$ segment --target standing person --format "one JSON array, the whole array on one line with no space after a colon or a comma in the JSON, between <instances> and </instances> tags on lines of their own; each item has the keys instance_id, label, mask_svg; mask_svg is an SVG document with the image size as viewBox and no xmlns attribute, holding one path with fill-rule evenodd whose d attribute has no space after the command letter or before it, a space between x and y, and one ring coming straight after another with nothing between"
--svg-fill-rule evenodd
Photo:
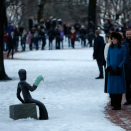
<instances>
[{"instance_id":1,"label":"standing person","mask_svg":"<svg viewBox=\"0 0 131 131\"><path fill-rule=\"evenodd\" d=\"M70 36L72 48L74 48L76 39L76 36L77 34L74 27L73 26L71 27Z\"/></svg>"},{"instance_id":2,"label":"standing person","mask_svg":"<svg viewBox=\"0 0 131 131\"><path fill-rule=\"evenodd\" d=\"M105 88L104 92L107 93L107 87L108 77L108 73L106 69L107 65L107 57L109 46L110 46L112 42L109 35L106 35L106 44L104 50L104 57L106 62L105 73Z\"/></svg>"},{"instance_id":3,"label":"standing person","mask_svg":"<svg viewBox=\"0 0 131 131\"><path fill-rule=\"evenodd\" d=\"M106 35L109 34L109 25L107 19L104 24L104 31Z\"/></svg>"},{"instance_id":4,"label":"standing person","mask_svg":"<svg viewBox=\"0 0 131 131\"><path fill-rule=\"evenodd\" d=\"M57 23L55 17L53 20L52 27L54 31L55 28Z\"/></svg>"},{"instance_id":5,"label":"standing person","mask_svg":"<svg viewBox=\"0 0 131 131\"><path fill-rule=\"evenodd\" d=\"M32 50L32 46L33 40L34 30L36 29L32 28L31 31L28 32L28 37L27 42L29 45L30 50Z\"/></svg>"},{"instance_id":6,"label":"standing person","mask_svg":"<svg viewBox=\"0 0 131 131\"><path fill-rule=\"evenodd\" d=\"M67 31L68 43L69 48L70 46L71 41L70 36L71 27L68 23L67 27Z\"/></svg>"},{"instance_id":7,"label":"standing person","mask_svg":"<svg viewBox=\"0 0 131 131\"><path fill-rule=\"evenodd\" d=\"M105 37L106 41L106 44L104 50L104 57L106 62L105 73L105 85L104 92L107 93L107 89L108 77L108 72L106 68L107 66L107 57L109 46L110 46L112 42L110 38L110 35L106 35L106 39ZM110 93L111 102L111 106L113 106L113 101L112 96Z\"/></svg>"},{"instance_id":8,"label":"standing person","mask_svg":"<svg viewBox=\"0 0 131 131\"><path fill-rule=\"evenodd\" d=\"M76 29L77 37L77 41L79 41L79 34L81 26L76 19L76 23L74 25L75 31Z\"/></svg>"},{"instance_id":9,"label":"standing person","mask_svg":"<svg viewBox=\"0 0 131 131\"><path fill-rule=\"evenodd\" d=\"M15 42L15 51L19 50L18 49L19 38L21 34L20 33L18 28L16 28L14 32Z\"/></svg>"},{"instance_id":10,"label":"standing person","mask_svg":"<svg viewBox=\"0 0 131 131\"><path fill-rule=\"evenodd\" d=\"M33 27L33 17L32 15L29 19L28 23L29 25L29 30L30 32Z\"/></svg>"},{"instance_id":11,"label":"standing person","mask_svg":"<svg viewBox=\"0 0 131 131\"><path fill-rule=\"evenodd\" d=\"M39 46L38 48L39 35L39 31L36 29L35 28L35 32L33 36L33 41L36 47L36 50L38 50Z\"/></svg>"},{"instance_id":12,"label":"standing person","mask_svg":"<svg viewBox=\"0 0 131 131\"><path fill-rule=\"evenodd\" d=\"M64 30L62 25L59 25L60 37L60 45L62 42L62 49L63 47L63 41L64 37L65 33L64 35Z\"/></svg>"},{"instance_id":13,"label":"standing person","mask_svg":"<svg viewBox=\"0 0 131 131\"><path fill-rule=\"evenodd\" d=\"M5 29L4 34L4 51L7 51L8 48L7 45L8 34Z\"/></svg>"},{"instance_id":14,"label":"standing person","mask_svg":"<svg viewBox=\"0 0 131 131\"><path fill-rule=\"evenodd\" d=\"M46 33L48 34L49 31L51 27L50 22L48 19L45 25L46 25Z\"/></svg>"},{"instance_id":15,"label":"standing person","mask_svg":"<svg viewBox=\"0 0 131 131\"><path fill-rule=\"evenodd\" d=\"M56 42L56 49L60 49L60 32L59 25L58 25L55 30L55 34Z\"/></svg>"},{"instance_id":16,"label":"standing person","mask_svg":"<svg viewBox=\"0 0 131 131\"><path fill-rule=\"evenodd\" d=\"M44 50L44 48L46 44L45 31L46 30L42 29L41 34L40 32L42 42L42 46L41 50Z\"/></svg>"},{"instance_id":17,"label":"standing person","mask_svg":"<svg viewBox=\"0 0 131 131\"><path fill-rule=\"evenodd\" d=\"M99 32L97 29L95 32L94 48L93 58L96 59L100 74L96 79L103 79L104 78L103 75L103 65L104 55L103 50L104 44L102 40L101 41L101 37L99 37Z\"/></svg>"},{"instance_id":18,"label":"standing person","mask_svg":"<svg viewBox=\"0 0 131 131\"><path fill-rule=\"evenodd\" d=\"M82 25L80 31L81 44L81 46L84 41L84 46L86 46L86 31L84 25Z\"/></svg>"},{"instance_id":19,"label":"standing person","mask_svg":"<svg viewBox=\"0 0 131 131\"><path fill-rule=\"evenodd\" d=\"M92 41L94 36L93 31L93 29L91 28L90 27L87 31L88 38L87 36L90 46L91 48L92 46Z\"/></svg>"},{"instance_id":20,"label":"standing person","mask_svg":"<svg viewBox=\"0 0 131 131\"><path fill-rule=\"evenodd\" d=\"M125 71L126 85L126 103L125 101L124 105L128 105L131 104L131 92L130 88L131 82L131 30L127 30L126 33L126 39L122 42L123 43L121 44L126 46L127 54L127 60L124 66L125 67Z\"/></svg>"},{"instance_id":21,"label":"standing person","mask_svg":"<svg viewBox=\"0 0 131 131\"><path fill-rule=\"evenodd\" d=\"M24 28L22 24L20 24L19 27L19 31L20 35L22 35Z\"/></svg>"},{"instance_id":22,"label":"standing person","mask_svg":"<svg viewBox=\"0 0 131 131\"><path fill-rule=\"evenodd\" d=\"M7 40L8 45L8 49L7 58L8 58L11 51L12 51L12 58L13 60L14 49L15 45L15 41L14 32L12 30L11 35L10 34Z\"/></svg>"},{"instance_id":23,"label":"standing person","mask_svg":"<svg viewBox=\"0 0 131 131\"><path fill-rule=\"evenodd\" d=\"M65 22L63 26L64 29L64 33L67 38L67 23Z\"/></svg>"},{"instance_id":24,"label":"standing person","mask_svg":"<svg viewBox=\"0 0 131 131\"><path fill-rule=\"evenodd\" d=\"M121 104L122 98L122 94L126 93L126 85L124 69L124 65L126 62L127 54L126 47L123 45L121 45L122 38L121 34L120 34L116 32L112 32L111 36L112 42L109 48L107 58L107 71L109 72L108 75L108 76L107 93L111 94L113 99L113 109L111 110L121 110Z\"/></svg>"},{"instance_id":25,"label":"standing person","mask_svg":"<svg viewBox=\"0 0 131 131\"><path fill-rule=\"evenodd\" d=\"M48 33L49 39L49 50L52 49L52 42L54 39L54 32L53 28L51 28Z\"/></svg>"},{"instance_id":26,"label":"standing person","mask_svg":"<svg viewBox=\"0 0 131 131\"><path fill-rule=\"evenodd\" d=\"M7 31L10 36L12 29L13 31L13 27L10 22L9 25L7 27Z\"/></svg>"},{"instance_id":27,"label":"standing person","mask_svg":"<svg viewBox=\"0 0 131 131\"><path fill-rule=\"evenodd\" d=\"M27 34L25 30L24 29L21 37L21 41L22 51L25 51L26 46L26 42Z\"/></svg>"},{"instance_id":28,"label":"standing person","mask_svg":"<svg viewBox=\"0 0 131 131\"><path fill-rule=\"evenodd\" d=\"M38 22L36 18L34 18L33 23L33 27L37 28L38 24Z\"/></svg>"}]
</instances>

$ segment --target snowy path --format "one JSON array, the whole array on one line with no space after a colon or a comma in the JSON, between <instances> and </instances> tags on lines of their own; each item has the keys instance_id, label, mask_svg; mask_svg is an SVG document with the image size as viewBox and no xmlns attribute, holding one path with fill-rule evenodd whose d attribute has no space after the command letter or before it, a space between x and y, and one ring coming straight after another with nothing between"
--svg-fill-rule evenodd
<instances>
[{"instance_id":1,"label":"snowy path","mask_svg":"<svg viewBox=\"0 0 131 131\"><path fill-rule=\"evenodd\" d=\"M18 54L15 54L15 57L19 58L28 59L33 59L31 60L5 60L5 66L7 74L11 77L15 77L15 80L6 82L0 82L0 131L123 131L125 130L115 125L106 119L103 112L105 106L108 101L108 95L103 93L104 84L104 80L95 80L94 78L98 76L98 69L95 61L92 60L92 48L88 49L63 50L39 51L35 51ZM44 103L48 111L50 120L44 121L40 121L29 118L15 121L9 118L9 105L21 103L17 100L16 95L17 83L19 82L18 75L18 70L22 68L27 69L27 82L32 84L37 76L41 74L45 77L45 83L41 82L39 86L36 91L32 93L33 98L40 100ZM40 59L36 62L35 59Z\"/></svg>"}]
</instances>

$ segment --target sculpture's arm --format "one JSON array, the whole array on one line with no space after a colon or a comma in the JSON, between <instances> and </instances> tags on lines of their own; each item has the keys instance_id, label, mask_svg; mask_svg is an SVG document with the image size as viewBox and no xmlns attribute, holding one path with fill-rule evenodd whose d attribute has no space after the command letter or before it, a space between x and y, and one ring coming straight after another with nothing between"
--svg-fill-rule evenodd
<instances>
[{"instance_id":1,"label":"sculpture's arm","mask_svg":"<svg viewBox=\"0 0 131 131\"><path fill-rule=\"evenodd\" d=\"M36 89L42 80L44 81L44 77L43 79L42 75L39 75L36 79L32 87L30 84L26 83L25 82L25 87L29 89L28 90L32 91L36 90Z\"/></svg>"},{"instance_id":2,"label":"sculpture's arm","mask_svg":"<svg viewBox=\"0 0 131 131\"><path fill-rule=\"evenodd\" d=\"M32 91L36 90L37 86L33 85L34 86L29 85L31 84L25 83L25 87L29 90Z\"/></svg>"},{"instance_id":3,"label":"sculpture's arm","mask_svg":"<svg viewBox=\"0 0 131 131\"><path fill-rule=\"evenodd\" d=\"M21 92L21 90L18 86L17 88L17 97L23 104L24 102L25 101L21 98L20 94Z\"/></svg>"}]
</instances>

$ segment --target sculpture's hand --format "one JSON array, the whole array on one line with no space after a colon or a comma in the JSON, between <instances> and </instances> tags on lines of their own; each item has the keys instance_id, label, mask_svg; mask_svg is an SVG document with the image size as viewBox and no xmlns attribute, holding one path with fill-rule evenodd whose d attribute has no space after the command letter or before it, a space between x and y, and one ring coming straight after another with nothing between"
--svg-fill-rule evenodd
<instances>
[{"instance_id":1,"label":"sculpture's hand","mask_svg":"<svg viewBox=\"0 0 131 131\"><path fill-rule=\"evenodd\" d=\"M43 80L45 79L41 76L43 75L39 75L35 81L34 84L36 86L38 86L42 80Z\"/></svg>"}]
</instances>

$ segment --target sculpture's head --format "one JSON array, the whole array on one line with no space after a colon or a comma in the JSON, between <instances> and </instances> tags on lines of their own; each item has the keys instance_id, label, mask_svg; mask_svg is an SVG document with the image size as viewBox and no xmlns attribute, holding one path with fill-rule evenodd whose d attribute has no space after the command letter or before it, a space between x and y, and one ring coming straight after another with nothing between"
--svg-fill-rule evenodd
<instances>
[{"instance_id":1,"label":"sculpture's head","mask_svg":"<svg viewBox=\"0 0 131 131\"><path fill-rule=\"evenodd\" d=\"M20 80L26 80L26 70L22 69L20 69L18 73L19 75Z\"/></svg>"}]
</instances>

